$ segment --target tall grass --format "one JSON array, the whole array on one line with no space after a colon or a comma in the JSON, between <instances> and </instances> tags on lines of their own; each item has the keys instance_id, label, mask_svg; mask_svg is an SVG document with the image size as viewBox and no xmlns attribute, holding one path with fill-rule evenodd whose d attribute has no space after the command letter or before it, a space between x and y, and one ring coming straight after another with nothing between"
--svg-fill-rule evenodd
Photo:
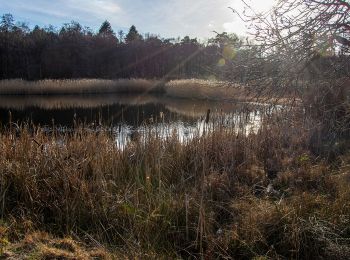
<instances>
[{"instance_id":1,"label":"tall grass","mask_svg":"<svg viewBox=\"0 0 350 260\"><path fill-rule=\"evenodd\" d=\"M196 79L187 79L183 80L173 80L166 83L165 88L165 93L168 97L179 98L188 98L202 100L220 100L237 101L266 103L281 104L300 102L299 97L293 93L282 92L271 89L271 87L261 88L253 88L247 85L241 85L223 81L204 80Z\"/></svg>"},{"instance_id":2,"label":"tall grass","mask_svg":"<svg viewBox=\"0 0 350 260\"><path fill-rule=\"evenodd\" d=\"M176 133L165 138L151 131L147 139L134 139L123 149L118 149L113 136L106 132L93 132L77 127L73 133L46 133L40 128L25 126L15 129L11 124L4 128L0 135L0 185L2 226L9 227L6 232L1 233L1 239L10 243L3 250L10 250L25 228L10 223L31 223L31 230L47 231L56 237L70 235L107 245L111 253L128 257L182 257L252 259L284 258L307 259L314 258L335 259L350 257L350 193L348 189L350 156L345 153L339 165L330 165L324 160L314 157L309 149L310 135L303 120L298 120L299 115L286 111L265 122L256 134L245 134L218 124L208 128L204 135L198 134L186 142L181 142Z\"/></svg>"},{"instance_id":3,"label":"tall grass","mask_svg":"<svg viewBox=\"0 0 350 260\"><path fill-rule=\"evenodd\" d=\"M111 93L159 93L163 92L163 82L158 80L134 79L103 80L103 79L78 79L74 80L45 80L35 81L13 80L4 80L0 81L0 95L51 95L74 94L88 94Z\"/></svg>"},{"instance_id":4,"label":"tall grass","mask_svg":"<svg viewBox=\"0 0 350 260\"><path fill-rule=\"evenodd\" d=\"M184 80L172 80L166 84L166 95L170 97L183 98L204 99L219 100L217 99L235 100L239 100L243 99L245 100L249 97L246 89L241 86L231 84L227 82L213 81L208 80L190 79Z\"/></svg>"},{"instance_id":5,"label":"tall grass","mask_svg":"<svg viewBox=\"0 0 350 260\"><path fill-rule=\"evenodd\" d=\"M132 79L105 80L97 79L54 80L27 81L18 80L0 80L0 95L67 95L90 94L109 94L113 93L118 94L124 93L135 94L143 94L148 93L164 94L168 97L173 98L182 98L202 100L256 101L263 102L285 103L290 102L292 98L296 98L295 96L287 95L274 97L273 93L267 89L264 91L255 91L248 87L221 81L213 81L197 79L175 80L167 82L160 80Z\"/></svg>"},{"instance_id":6,"label":"tall grass","mask_svg":"<svg viewBox=\"0 0 350 260\"><path fill-rule=\"evenodd\" d=\"M209 108L216 108L221 110L226 113L229 113L238 109L243 105L241 103L229 102L221 102L209 100L198 100L194 103L192 99L166 97L162 95L156 95L144 94L140 95L128 94L120 94L72 95L54 95L50 96L36 95L32 96L16 95L0 95L0 108L7 109L23 110L34 107L48 110L53 109L80 108L98 108L106 105L111 106L116 104L129 105L134 105L159 104L163 105L169 110L184 115L195 114L197 117L203 114L204 111Z\"/></svg>"}]
</instances>

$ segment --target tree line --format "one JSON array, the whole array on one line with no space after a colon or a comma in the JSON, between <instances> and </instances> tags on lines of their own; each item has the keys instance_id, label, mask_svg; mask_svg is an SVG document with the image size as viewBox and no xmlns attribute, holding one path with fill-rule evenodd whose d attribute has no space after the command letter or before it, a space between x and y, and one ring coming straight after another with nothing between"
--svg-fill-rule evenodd
<instances>
[{"instance_id":1,"label":"tree line","mask_svg":"<svg viewBox=\"0 0 350 260\"><path fill-rule=\"evenodd\" d=\"M269 82L270 86L291 85L289 80L281 82L289 74L291 79L316 79L330 74L340 76L349 75L350 67L347 50L348 42L345 32L347 21L339 21L328 17L332 15L338 15L340 7L348 8L338 4L317 4L328 8L335 5L336 10L324 10L330 21L338 21L333 27L331 37L327 36L330 22L324 26L325 32L313 28L321 18L311 12L319 13L317 7L313 8L303 2L290 1L303 7L308 17L315 17L312 24L306 18L305 25L295 29L293 22L277 13L286 7L293 8L286 4L276 9L274 22L258 24L254 18L255 28L254 42L226 32L216 33L216 36L204 42L189 37L165 39L152 34L141 35L133 24L126 34L122 31L114 32L110 23L106 20L96 32L74 21L64 24L59 30L51 26L43 28L36 26L31 29L23 22L16 22L11 14L3 14L0 21L0 79L22 78L27 80L73 78L163 78L167 79L188 78L213 78L221 80L228 80L252 85L263 86L262 81ZM343 43L335 48L331 41ZM347 9L341 13L348 15ZM297 31L289 34L290 29Z\"/></svg>"},{"instance_id":2,"label":"tree line","mask_svg":"<svg viewBox=\"0 0 350 260\"><path fill-rule=\"evenodd\" d=\"M31 80L50 78L56 79L63 78L174 78L213 77L221 79L228 75L229 68L234 60L239 60L240 55L249 55L243 45L243 40L236 35L223 32L205 42L201 42L194 38L187 36L181 39L166 39L151 34L141 35L133 24L125 35L123 31L115 33L108 21L103 22L98 31L94 32L90 29L74 21L65 24L58 30L50 26L43 28L36 26L31 30L25 23L16 22L11 14L4 14L1 19L0 28L0 79L20 78ZM241 81L243 74L239 72Z\"/></svg>"}]
</instances>

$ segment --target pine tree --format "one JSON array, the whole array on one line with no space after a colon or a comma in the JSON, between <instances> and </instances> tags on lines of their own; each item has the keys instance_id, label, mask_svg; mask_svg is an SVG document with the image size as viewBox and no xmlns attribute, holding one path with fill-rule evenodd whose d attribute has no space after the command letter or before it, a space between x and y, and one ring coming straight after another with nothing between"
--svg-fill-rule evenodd
<instances>
[{"instance_id":1,"label":"pine tree","mask_svg":"<svg viewBox=\"0 0 350 260\"><path fill-rule=\"evenodd\" d=\"M128 43L138 40L142 40L142 37L138 32L135 26L133 25L132 25L129 30L128 34L126 36L126 43Z\"/></svg>"},{"instance_id":2,"label":"pine tree","mask_svg":"<svg viewBox=\"0 0 350 260\"><path fill-rule=\"evenodd\" d=\"M101 36L103 37L110 38L115 37L115 34L112 28L110 23L107 20L103 22L100 28L98 33L100 37Z\"/></svg>"}]
</instances>

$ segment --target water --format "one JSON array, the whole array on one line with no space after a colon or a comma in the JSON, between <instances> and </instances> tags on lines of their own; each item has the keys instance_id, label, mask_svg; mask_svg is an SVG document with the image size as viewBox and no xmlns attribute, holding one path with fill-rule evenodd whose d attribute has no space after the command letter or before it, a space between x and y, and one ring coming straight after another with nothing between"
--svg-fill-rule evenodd
<instances>
[{"instance_id":1,"label":"water","mask_svg":"<svg viewBox=\"0 0 350 260\"><path fill-rule=\"evenodd\" d=\"M176 135L182 143L189 140L195 135L201 135L205 129L209 130L218 125L239 131L245 131L246 134L257 131L265 114L271 112L271 108L265 105L257 103L244 103L205 101L183 99L174 99L163 96L140 95L120 95L56 96L0 96L0 123L5 126L10 120L18 124L27 123L43 126L48 132L54 127L62 131L72 131L78 125L94 131L106 130L114 134L117 144L122 147L133 139L139 136L146 136L149 132L157 133L160 137L165 138L171 135ZM211 111L209 123L204 123L208 109Z\"/></svg>"}]
</instances>

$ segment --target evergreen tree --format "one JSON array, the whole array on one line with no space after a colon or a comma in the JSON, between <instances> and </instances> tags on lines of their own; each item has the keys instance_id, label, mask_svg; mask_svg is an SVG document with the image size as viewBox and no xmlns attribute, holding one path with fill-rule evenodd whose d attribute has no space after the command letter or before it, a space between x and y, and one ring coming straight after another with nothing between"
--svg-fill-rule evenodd
<instances>
[{"instance_id":1,"label":"evergreen tree","mask_svg":"<svg viewBox=\"0 0 350 260\"><path fill-rule=\"evenodd\" d=\"M12 15L13 14L4 14L1 18L0 26L0 30L6 32L8 32L12 30L14 26L14 19Z\"/></svg>"},{"instance_id":2,"label":"evergreen tree","mask_svg":"<svg viewBox=\"0 0 350 260\"><path fill-rule=\"evenodd\" d=\"M139 40L142 40L142 37L138 32L135 26L133 25L132 25L129 30L128 34L126 36L126 43L128 43Z\"/></svg>"},{"instance_id":3,"label":"evergreen tree","mask_svg":"<svg viewBox=\"0 0 350 260\"><path fill-rule=\"evenodd\" d=\"M112 28L110 23L107 20L103 22L99 30L98 35L104 37L109 38L113 38L115 37L115 33Z\"/></svg>"}]
</instances>

